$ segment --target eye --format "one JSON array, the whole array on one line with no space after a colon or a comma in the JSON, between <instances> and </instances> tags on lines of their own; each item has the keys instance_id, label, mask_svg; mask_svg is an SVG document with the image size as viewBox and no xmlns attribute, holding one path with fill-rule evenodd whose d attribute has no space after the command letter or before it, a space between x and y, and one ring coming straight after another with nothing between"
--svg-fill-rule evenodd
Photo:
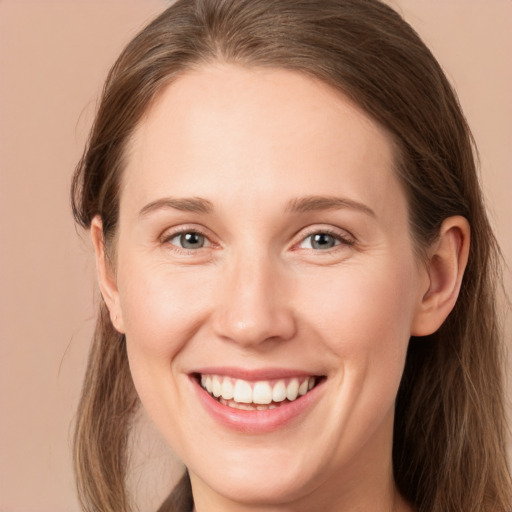
<instances>
[{"instance_id":1,"label":"eye","mask_svg":"<svg viewBox=\"0 0 512 512\"><path fill-rule=\"evenodd\" d=\"M353 241L345 238L341 235L337 233L336 234L322 231L312 233L304 238L299 245L300 248L305 249L311 249L317 251L328 250L342 244L347 245L353 245Z\"/></svg>"},{"instance_id":2,"label":"eye","mask_svg":"<svg viewBox=\"0 0 512 512\"><path fill-rule=\"evenodd\" d=\"M318 250L324 250L329 249L340 243L334 236L328 233L315 233L308 236L301 242L300 247L302 248Z\"/></svg>"},{"instance_id":3,"label":"eye","mask_svg":"<svg viewBox=\"0 0 512 512\"><path fill-rule=\"evenodd\" d=\"M200 249L208 245L208 241L206 237L200 233L192 231L187 232L182 232L175 235L169 238L169 242L174 245L183 249L192 250L196 249Z\"/></svg>"}]
</instances>

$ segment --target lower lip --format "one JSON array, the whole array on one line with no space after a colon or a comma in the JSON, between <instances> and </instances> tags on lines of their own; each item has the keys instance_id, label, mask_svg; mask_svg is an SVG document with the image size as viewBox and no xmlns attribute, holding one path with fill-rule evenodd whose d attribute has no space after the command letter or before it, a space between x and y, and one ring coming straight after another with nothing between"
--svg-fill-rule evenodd
<instances>
[{"instance_id":1,"label":"lower lip","mask_svg":"<svg viewBox=\"0 0 512 512\"><path fill-rule=\"evenodd\" d=\"M232 429L247 433L265 433L274 431L284 426L305 413L319 398L323 384L323 380L307 393L294 401L283 404L273 409L259 410L250 411L233 408L222 404L210 395L207 391L203 389L195 378L191 377L195 390L200 401L209 414L218 422L224 426Z\"/></svg>"}]
</instances>

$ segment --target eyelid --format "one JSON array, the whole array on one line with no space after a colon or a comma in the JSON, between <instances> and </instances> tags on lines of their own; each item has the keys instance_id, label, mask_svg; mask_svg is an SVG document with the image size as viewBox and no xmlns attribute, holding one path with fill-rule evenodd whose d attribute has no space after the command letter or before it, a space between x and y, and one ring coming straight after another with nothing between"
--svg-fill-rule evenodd
<instances>
[{"instance_id":1,"label":"eyelid","mask_svg":"<svg viewBox=\"0 0 512 512\"><path fill-rule=\"evenodd\" d=\"M219 244L214 241L210 231L201 226L193 225L181 225L169 228L163 231L158 238L159 242L163 245L167 244L172 246L175 251L187 254L197 252L201 249L205 249L213 247L219 247ZM300 249L299 245L307 238L315 234L327 234L332 236L340 243L331 248L321 251L313 249L303 249L318 252L322 252L327 253L335 250L340 246L349 247L356 244L356 239L351 233L344 229L338 228L332 226L312 225L299 231L295 237L296 241L292 244L292 250L296 250ZM183 233L197 233L205 237L208 242L208 246L197 249L186 249L170 243L170 240Z\"/></svg>"},{"instance_id":2,"label":"eyelid","mask_svg":"<svg viewBox=\"0 0 512 512\"><path fill-rule=\"evenodd\" d=\"M300 237L298 241L294 243L292 249L300 249L300 244L304 242L309 237L316 234L327 234L334 237L340 243L331 248L321 251L313 249L303 249L306 250L311 250L315 252L322 252L327 253L334 250L341 245L342 246L351 246L355 245L356 241L355 237L350 233L343 229L318 225L313 225L299 232L297 236Z\"/></svg>"},{"instance_id":3,"label":"eyelid","mask_svg":"<svg viewBox=\"0 0 512 512\"><path fill-rule=\"evenodd\" d=\"M178 247L179 249L188 250L193 250L194 252L200 249L206 248L211 246L211 243L208 238L204 235L200 233L193 231L187 231L183 232L179 232L175 234L167 239L171 245ZM174 242L177 239L181 239L185 235L193 235L199 237L204 244L202 246L195 248L187 248L180 245Z\"/></svg>"},{"instance_id":4,"label":"eyelid","mask_svg":"<svg viewBox=\"0 0 512 512\"><path fill-rule=\"evenodd\" d=\"M158 241L163 245L167 244L171 246L174 250L188 254L193 252L197 252L201 249L205 249L218 246L212 239L213 238L209 231L197 225L180 225L175 227L164 230L162 234L158 237ZM196 233L202 236L204 236L208 243L206 247L195 249L186 249L170 243L173 238L186 233Z\"/></svg>"}]
</instances>

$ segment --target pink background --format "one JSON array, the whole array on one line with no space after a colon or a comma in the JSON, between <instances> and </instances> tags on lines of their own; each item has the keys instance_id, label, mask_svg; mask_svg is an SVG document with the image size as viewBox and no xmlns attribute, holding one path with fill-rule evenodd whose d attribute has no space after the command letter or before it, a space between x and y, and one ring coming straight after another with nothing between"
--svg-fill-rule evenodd
<instances>
[{"instance_id":1,"label":"pink background","mask_svg":"<svg viewBox=\"0 0 512 512\"><path fill-rule=\"evenodd\" d=\"M161 0L0 0L0 489L0 512L78 512L70 461L71 425L78 398L93 321L93 302L97 296L92 255L86 234L76 234L69 206L69 185L72 171L80 155L106 73L124 44L150 19L169 3ZM431 48L455 86L481 152L483 185L496 231L507 261L512 261L512 98L512 68L508 62L512 51L512 2L508 0L389 0L417 30ZM132 478L141 510L153 511L179 469L160 437L148 425L136 441ZM506 273L507 292L512 295L511 272Z\"/></svg>"}]
</instances>

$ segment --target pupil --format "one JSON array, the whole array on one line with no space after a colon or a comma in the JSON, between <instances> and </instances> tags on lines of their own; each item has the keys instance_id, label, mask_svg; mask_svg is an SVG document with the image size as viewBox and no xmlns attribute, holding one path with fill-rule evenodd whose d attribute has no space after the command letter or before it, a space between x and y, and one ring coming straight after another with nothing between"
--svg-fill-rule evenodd
<instances>
[{"instance_id":1,"label":"pupil","mask_svg":"<svg viewBox=\"0 0 512 512\"><path fill-rule=\"evenodd\" d=\"M335 244L335 240L331 235L324 233L321 233L313 235L312 247L316 249L327 249L332 248Z\"/></svg>"},{"instance_id":2,"label":"pupil","mask_svg":"<svg viewBox=\"0 0 512 512\"><path fill-rule=\"evenodd\" d=\"M204 243L203 236L197 233L186 233L181 235L181 244L183 248L192 248L190 249L203 247Z\"/></svg>"}]
</instances>

